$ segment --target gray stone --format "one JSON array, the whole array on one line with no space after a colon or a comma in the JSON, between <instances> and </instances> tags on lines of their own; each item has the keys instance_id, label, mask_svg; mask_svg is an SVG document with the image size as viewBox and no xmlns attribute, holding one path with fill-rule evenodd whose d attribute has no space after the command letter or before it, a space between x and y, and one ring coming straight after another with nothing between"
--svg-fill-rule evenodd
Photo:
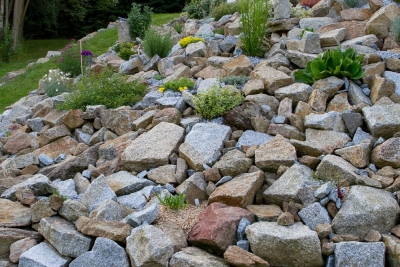
<instances>
[{"instance_id":1,"label":"gray stone","mask_svg":"<svg viewBox=\"0 0 400 267\"><path fill-rule=\"evenodd\" d=\"M387 263L391 266L399 266L400 262L400 254L398 253L400 246L400 240L397 236L387 234L383 234L382 237L382 241L384 242L386 249L386 253Z\"/></svg>"},{"instance_id":2,"label":"gray stone","mask_svg":"<svg viewBox=\"0 0 400 267\"><path fill-rule=\"evenodd\" d=\"M388 79L394 81L396 86L395 92L399 97L400 95L400 73L390 71L386 71L383 73L383 77L386 79Z\"/></svg>"},{"instance_id":3,"label":"gray stone","mask_svg":"<svg viewBox=\"0 0 400 267\"><path fill-rule=\"evenodd\" d=\"M236 176L242 173L246 173L252 164L252 160L249 158L242 152L236 149L229 151L221 157L219 161L215 163L213 167L219 168L218 169L221 175L226 176Z\"/></svg>"},{"instance_id":4,"label":"gray stone","mask_svg":"<svg viewBox=\"0 0 400 267\"><path fill-rule=\"evenodd\" d=\"M113 190L109 187L105 179L104 175L101 175L93 181L88 188L84 194L81 201L87 208L89 213L91 212L99 206L103 201L108 200L112 200L116 201L117 197Z\"/></svg>"},{"instance_id":5,"label":"gray stone","mask_svg":"<svg viewBox=\"0 0 400 267\"><path fill-rule=\"evenodd\" d=\"M116 194L117 196L121 196L130 194L139 191L144 188L148 186L155 186L154 182L144 178L137 177L126 171L120 171L115 173L114 173L105 177L105 180L110 187Z\"/></svg>"},{"instance_id":6,"label":"gray stone","mask_svg":"<svg viewBox=\"0 0 400 267\"><path fill-rule=\"evenodd\" d=\"M212 165L221 157L223 145L225 141L229 140L231 133L231 129L229 126L221 125L214 123L196 123L193 127L189 134L185 136L185 141L179 148L179 153L180 157L186 160L190 168L200 171L204 169L202 164Z\"/></svg>"},{"instance_id":7,"label":"gray stone","mask_svg":"<svg viewBox=\"0 0 400 267\"><path fill-rule=\"evenodd\" d=\"M323 265L320 243L317 233L301 223L296 223L290 226L281 226L274 222L256 222L246 228L246 234L249 241L252 252L265 260L272 266L282 266L305 267L311 266L315 267Z\"/></svg>"},{"instance_id":8,"label":"gray stone","mask_svg":"<svg viewBox=\"0 0 400 267\"><path fill-rule=\"evenodd\" d=\"M75 200L67 199L68 200L64 201L62 206L58 212L63 218L71 222L77 220L80 216L84 216L87 217L88 215L87 209L85 205L80 202Z\"/></svg>"},{"instance_id":9,"label":"gray stone","mask_svg":"<svg viewBox=\"0 0 400 267\"><path fill-rule=\"evenodd\" d=\"M154 202L143 209L144 210L137 211L129 215L128 217L132 216L136 218L142 222L147 222L148 224L152 224L158 216L160 207L158 202Z\"/></svg>"},{"instance_id":10,"label":"gray stone","mask_svg":"<svg viewBox=\"0 0 400 267\"><path fill-rule=\"evenodd\" d=\"M288 169L284 174L269 187L264 191L263 196L264 199L267 204L275 204L281 206L284 201L288 202L293 201L299 203L301 202L299 198L298 194L301 189L305 187L319 185L319 182L315 181L312 177L312 170L304 165L295 164Z\"/></svg>"},{"instance_id":11,"label":"gray stone","mask_svg":"<svg viewBox=\"0 0 400 267\"><path fill-rule=\"evenodd\" d=\"M126 253L124 248L117 244L116 242L106 238L98 237L95 242L92 250L81 255L72 261L69 266L72 267L92 266L103 267L130 267L129 259Z\"/></svg>"},{"instance_id":12,"label":"gray stone","mask_svg":"<svg viewBox=\"0 0 400 267\"><path fill-rule=\"evenodd\" d=\"M38 165L39 163L38 157L33 153L28 153L14 158L14 160L15 168L20 169L22 169L30 165Z\"/></svg>"},{"instance_id":13,"label":"gray stone","mask_svg":"<svg viewBox=\"0 0 400 267\"><path fill-rule=\"evenodd\" d=\"M314 192L314 196L317 198L321 199L326 197L332 189L332 187L331 182L327 182L322 185Z\"/></svg>"},{"instance_id":14,"label":"gray stone","mask_svg":"<svg viewBox=\"0 0 400 267\"><path fill-rule=\"evenodd\" d=\"M352 143L353 141L354 145L356 145L360 144L362 142L367 139L367 140L374 141L374 137L368 133L363 131L360 127L358 127L353 137Z\"/></svg>"},{"instance_id":15,"label":"gray stone","mask_svg":"<svg viewBox=\"0 0 400 267\"><path fill-rule=\"evenodd\" d=\"M149 266L168 266L168 262L174 253L174 246L172 242L166 234L160 229L154 226L150 225L146 225L133 229L130 236L126 240L126 250L130 258L132 266L142 267Z\"/></svg>"},{"instance_id":16,"label":"gray stone","mask_svg":"<svg viewBox=\"0 0 400 267\"><path fill-rule=\"evenodd\" d=\"M390 138L396 133L400 131L400 116L397 114L400 114L400 104L390 104L388 105L375 105L371 107L365 107L362 109L367 126L370 132L374 137Z\"/></svg>"},{"instance_id":17,"label":"gray stone","mask_svg":"<svg viewBox=\"0 0 400 267\"><path fill-rule=\"evenodd\" d=\"M275 91L275 96L278 100L282 100L287 97L291 99L292 100L294 105L295 105L300 101L307 102L312 91L312 87L306 84L302 83L295 83L288 86L282 87Z\"/></svg>"},{"instance_id":18,"label":"gray stone","mask_svg":"<svg viewBox=\"0 0 400 267\"><path fill-rule=\"evenodd\" d=\"M44 126L44 124L41 118L32 118L34 119L29 119L27 120L27 124L31 129L34 132L40 132L41 130Z\"/></svg>"},{"instance_id":19,"label":"gray stone","mask_svg":"<svg viewBox=\"0 0 400 267\"><path fill-rule=\"evenodd\" d=\"M228 37L223 38L225 39L219 44L219 46L222 51L223 52L228 53L232 52L236 45L238 41L238 38L234 36L230 35L226 36Z\"/></svg>"},{"instance_id":20,"label":"gray stone","mask_svg":"<svg viewBox=\"0 0 400 267\"><path fill-rule=\"evenodd\" d=\"M291 14L291 4L289 0L286 0L282 1L274 1L273 3L273 7L274 13L273 11L274 17L274 19L289 19Z\"/></svg>"},{"instance_id":21,"label":"gray stone","mask_svg":"<svg viewBox=\"0 0 400 267\"><path fill-rule=\"evenodd\" d=\"M236 148L241 149L245 146L249 147L252 146L256 145L261 146L270 141L273 137L265 133L258 132L251 130L246 130L241 136L235 146Z\"/></svg>"},{"instance_id":22,"label":"gray stone","mask_svg":"<svg viewBox=\"0 0 400 267\"><path fill-rule=\"evenodd\" d=\"M176 192L179 194L186 194L185 201L190 204L194 204L196 198L200 201L208 200L208 196L206 191L207 185L207 183L202 172L197 172L192 175L176 188Z\"/></svg>"},{"instance_id":23,"label":"gray stone","mask_svg":"<svg viewBox=\"0 0 400 267\"><path fill-rule=\"evenodd\" d=\"M213 28L213 26L212 25L208 23L204 23L204 24L200 26L200 27L197 31L195 35L197 37L204 38L208 37L212 37L214 35L212 30Z\"/></svg>"},{"instance_id":24,"label":"gray stone","mask_svg":"<svg viewBox=\"0 0 400 267\"><path fill-rule=\"evenodd\" d=\"M305 117L305 119L304 123L306 127L322 130L325 130L339 132L345 132L346 128L342 119L342 114L338 112L334 111L332 111L327 113L321 114L310 114Z\"/></svg>"},{"instance_id":25,"label":"gray stone","mask_svg":"<svg viewBox=\"0 0 400 267\"><path fill-rule=\"evenodd\" d=\"M177 184L175 172L176 174L176 165L163 165L165 166L161 166L149 171L147 175L148 179L156 183L156 184L160 184L164 185L170 183Z\"/></svg>"},{"instance_id":26,"label":"gray stone","mask_svg":"<svg viewBox=\"0 0 400 267\"><path fill-rule=\"evenodd\" d=\"M341 79L334 76L330 76L330 77L325 78L317 81L312 85L313 89L317 89L325 93L330 97L328 98L332 98L340 88L344 85L344 81Z\"/></svg>"},{"instance_id":27,"label":"gray stone","mask_svg":"<svg viewBox=\"0 0 400 267\"><path fill-rule=\"evenodd\" d=\"M391 193L381 189L372 188L367 186L352 186L349 191L341 208L332 221L332 226L336 234L352 234L358 236L362 240L368 233L372 229L379 231L381 233L388 233L392 227L396 224L400 210L399 206Z\"/></svg>"},{"instance_id":28,"label":"gray stone","mask_svg":"<svg viewBox=\"0 0 400 267\"><path fill-rule=\"evenodd\" d=\"M199 267L204 266L223 267L227 267L230 265L222 258L220 258L201 249L196 247L188 247L182 249L182 251L175 253L172 257L169 266L172 267Z\"/></svg>"},{"instance_id":29,"label":"gray stone","mask_svg":"<svg viewBox=\"0 0 400 267\"><path fill-rule=\"evenodd\" d=\"M358 128L363 126L364 120L363 116L359 113L347 112L343 113L342 114L342 118L345 125L350 135L350 136L354 136Z\"/></svg>"},{"instance_id":30,"label":"gray stone","mask_svg":"<svg viewBox=\"0 0 400 267\"><path fill-rule=\"evenodd\" d=\"M182 141L184 133L184 129L181 127L175 124L165 122L161 122L148 132L141 135L137 138L126 148L121 157L121 159L125 167L129 170L134 170L138 172L145 170L152 167L156 167L168 164L171 153L177 148L178 144Z\"/></svg>"},{"instance_id":31,"label":"gray stone","mask_svg":"<svg viewBox=\"0 0 400 267\"><path fill-rule=\"evenodd\" d=\"M117 198L118 203L119 203L128 207L139 210L143 209L147 202L147 199L149 199L152 192L154 188L154 186L149 186L145 187L139 191L132 193L128 195L124 195Z\"/></svg>"},{"instance_id":32,"label":"gray stone","mask_svg":"<svg viewBox=\"0 0 400 267\"><path fill-rule=\"evenodd\" d=\"M45 195L52 192L51 191L51 183L49 179L45 176L41 174L37 174L23 182L17 184L4 191L1 195L2 198L10 199L11 200L16 201L15 194L18 188L24 187L28 187L29 188L33 191L36 196Z\"/></svg>"},{"instance_id":33,"label":"gray stone","mask_svg":"<svg viewBox=\"0 0 400 267\"><path fill-rule=\"evenodd\" d=\"M323 207L320 203L316 202L302 209L298 214L306 225L312 230L316 230L316 226L320 224L331 223L331 220L327 210Z\"/></svg>"},{"instance_id":34,"label":"gray stone","mask_svg":"<svg viewBox=\"0 0 400 267\"><path fill-rule=\"evenodd\" d=\"M62 218L58 217L48 217L42 219L39 224L38 232L42 234L49 243L56 248L59 253L65 256L72 257L77 257L86 252L89 251L92 241L90 237L85 236L79 232L78 232L73 223L67 221Z\"/></svg>"},{"instance_id":35,"label":"gray stone","mask_svg":"<svg viewBox=\"0 0 400 267\"><path fill-rule=\"evenodd\" d=\"M333 18L327 17L312 17L310 18L304 18L300 19L299 24L302 29L308 28L312 28L315 30L325 25L334 23L336 22Z\"/></svg>"},{"instance_id":36,"label":"gray stone","mask_svg":"<svg viewBox=\"0 0 400 267\"><path fill-rule=\"evenodd\" d=\"M291 62L296 65L300 68L305 68L308 62L314 60L317 56L318 55L305 53L295 50L289 50L286 52L286 56L289 60Z\"/></svg>"},{"instance_id":37,"label":"gray stone","mask_svg":"<svg viewBox=\"0 0 400 267\"><path fill-rule=\"evenodd\" d=\"M33 223L35 223L39 222L42 218L49 217L56 215L57 213L51 209L49 200L46 198L45 198L38 200L36 203L32 204L30 208L31 208L32 217L31 219Z\"/></svg>"},{"instance_id":38,"label":"gray stone","mask_svg":"<svg viewBox=\"0 0 400 267\"><path fill-rule=\"evenodd\" d=\"M183 97L163 97L156 100L157 104L159 104L161 109L171 107L178 109L181 113L182 112L185 110L186 105L185 105L186 103Z\"/></svg>"},{"instance_id":39,"label":"gray stone","mask_svg":"<svg viewBox=\"0 0 400 267\"><path fill-rule=\"evenodd\" d=\"M112 200L105 200L94 210L91 212L89 217L90 219L101 220L111 220L118 221L122 220L125 214L125 212L123 208L116 202Z\"/></svg>"},{"instance_id":40,"label":"gray stone","mask_svg":"<svg viewBox=\"0 0 400 267\"><path fill-rule=\"evenodd\" d=\"M45 154L40 154L38 157L39 162L44 166L46 166L50 165L54 163L53 159Z\"/></svg>"},{"instance_id":41,"label":"gray stone","mask_svg":"<svg viewBox=\"0 0 400 267\"><path fill-rule=\"evenodd\" d=\"M322 52L321 46L320 43L320 38L318 33L311 32L307 31L305 31L301 40L300 41L298 49L301 52L312 54L318 54Z\"/></svg>"},{"instance_id":42,"label":"gray stone","mask_svg":"<svg viewBox=\"0 0 400 267\"><path fill-rule=\"evenodd\" d=\"M75 189L75 183L73 179L69 179L64 181L58 179L54 181L53 181L51 185L59 194L59 195L64 196L69 198L73 198L77 196L77 193Z\"/></svg>"},{"instance_id":43,"label":"gray stone","mask_svg":"<svg viewBox=\"0 0 400 267\"><path fill-rule=\"evenodd\" d=\"M208 91L211 87L215 85L219 85L220 84L217 78L210 78L200 81L199 85L197 89L197 93L204 93Z\"/></svg>"},{"instance_id":44,"label":"gray stone","mask_svg":"<svg viewBox=\"0 0 400 267\"><path fill-rule=\"evenodd\" d=\"M358 242L340 242L336 244L334 253L335 259L335 267L343 267L347 266L360 267L368 266L385 267L385 244L382 242L372 242L368 243Z\"/></svg>"},{"instance_id":45,"label":"gray stone","mask_svg":"<svg viewBox=\"0 0 400 267\"><path fill-rule=\"evenodd\" d=\"M41 242L41 243L22 253L19 262L18 266L23 267L46 267L50 266L57 267L67 267L71 259L67 257L60 255L56 249L46 242Z\"/></svg>"},{"instance_id":46,"label":"gray stone","mask_svg":"<svg viewBox=\"0 0 400 267\"><path fill-rule=\"evenodd\" d=\"M348 95L349 103L352 105L364 107L368 106L372 106L372 102L371 102L370 98L363 93L362 88L355 83L351 81L350 82L350 83L348 91Z\"/></svg>"},{"instance_id":47,"label":"gray stone","mask_svg":"<svg viewBox=\"0 0 400 267\"><path fill-rule=\"evenodd\" d=\"M148 107L152 106L156 104L156 100L162 97L163 97L163 93L162 93L158 91L150 91L150 92L146 94L140 102L136 103L133 107L135 109L144 109Z\"/></svg>"},{"instance_id":48,"label":"gray stone","mask_svg":"<svg viewBox=\"0 0 400 267\"><path fill-rule=\"evenodd\" d=\"M199 41L199 42L189 44L185 49L186 56L189 57L203 57L205 56L207 47L206 46L203 41Z\"/></svg>"}]
</instances>

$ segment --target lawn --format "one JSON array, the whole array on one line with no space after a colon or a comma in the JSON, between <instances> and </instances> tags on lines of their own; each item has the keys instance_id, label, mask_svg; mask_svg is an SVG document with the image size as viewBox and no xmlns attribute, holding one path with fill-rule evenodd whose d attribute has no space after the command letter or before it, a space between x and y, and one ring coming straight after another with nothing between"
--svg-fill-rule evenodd
<instances>
[{"instance_id":1,"label":"lawn","mask_svg":"<svg viewBox=\"0 0 400 267\"><path fill-rule=\"evenodd\" d=\"M1 86L0 87L0 114L3 113L4 109L16 102L21 98L29 94L29 92L37 89L39 80L51 69L58 68L53 59L48 62L43 64L37 64L30 68L23 74ZM0 77L2 77L8 72L24 68L31 62L35 62L40 58L45 57L48 51L56 51L61 49L71 40L65 39L56 39L52 40L28 40L23 43L20 53L16 54L9 63L0 62ZM94 55L100 55L106 52L110 47L114 45L118 38L117 28L99 31L94 37L84 42L81 48L90 50ZM180 13L173 13L171 14L154 14L152 17L152 25L162 25L180 16Z\"/></svg>"}]
</instances>

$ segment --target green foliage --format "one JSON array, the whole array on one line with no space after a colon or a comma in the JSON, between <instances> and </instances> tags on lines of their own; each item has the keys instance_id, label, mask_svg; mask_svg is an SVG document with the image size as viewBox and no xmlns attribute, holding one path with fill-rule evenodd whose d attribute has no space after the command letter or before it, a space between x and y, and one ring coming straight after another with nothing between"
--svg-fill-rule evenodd
<instances>
[{"instance_id":1,"label":"green foliage","mask_svg":"<svg viewBox=\"0 0 400 267\"><path fill-rule=\"evenodd\" d=\"M174 196L170 195L168 195L163 198L158 194L156 194L157 199L158 199L161 204L168 207L176 212L178 212L179 209L186 208L188 205L185 201L186 194L179 194Z\"/></svg>"},{"instance_id":2,"label":"green foliage","mask_svg":"<svg viewBox=\"0 0 400 267\"><path fill-rule=\"evenodd\" d=\"M240 37L243 44L244 49L247 54L251 56L261 56L265 52L262 46L264 38L266 34L267 26L267 22L271 15L271 9L270 5L269 0L239 0L239 8L241 15L241 20L240 20L243 31Z\"/></svg>"},{"instance_id":3,"label":"green foliage","mask_svg":"<svg viewBox=\"0 0 400 267\"><path fill-rule=\"evenodd\" d=\"M80 50L78 44L74 41L73 41L67 45L64 49L60 58L56 61L58 64L60 70L65 73L70 77L75 77L81 74Z\"/></svg>"},{"instance_id":4,"label":"green foliage","mask_svg":"<svg viewBox=\"0 0 400 267\"><path fill-rule=\"evenodd\" d=\"M392 34L393 38L396 42L400 44L400 18L398 15L394 20L392 26Z\"/></svg>"},{"instance_id":5,"label":"green foliage","mask_svg":"<svg viewBox=\"0 0 400 267\"><path fill-rule=\"evenodd\" d=\"M353 8L355 8L358 4L358 0L344 0L344 1L348 7Z\"/></svg>"},{"instance_id":6,"label":"green foliage","mask_svg":"<svg viewBox=\"0 0 400 267\"><path fill-rule=\"evenodd\" d=\"M181 13L173 13L167 14L163 13L161 14L153 14L152 17L152 25L154 26L158 26L169 23L170 22L175 19L180 17ZM182 9L178 10L181 11L181 10Z\"/></svg>"},{"instance_id":7,"label":"green foliage","mask_svg":"<svg viewBox=\"0 0 400 267\"><path fill-rule=\"evenodd\" d=\"M124 74L113 73L111 69L106 69L99 73L92 73L89 75L85 76L75 84L73 92L66 97L66 101L56 108L60 110L79 109L85 110L87 105L104 105L108 108L116 108L122 106L133 104L138 101L143 97L146 87L147 86L138 81L134 81L130 83L125 82L127 78Z\"/></svg>"},{"instance_id":8,"label":"green foliage","mask_svg":"<svg viewBox=\"0 0 400 267\"><path fill-rule=\"evenodd\" d=\"M229 90L223 89L218 85L213 85L210 89L203 93L200 93L193 97L193 101L196 111L202 116L207 119L212 119L217 117L223 115L224 112L228 111L241 104L244 100L244 96L240 93L236 93L236 94Z\"/></svg>"},{"instance_id":9,"label":"green foliage","mask_svg":"<svg viewBox=\"0 0 400 267\"><path fill-rule=\"evenodd\" d=\"M182 77L178 80L172 80L165 83L164 83L162 88L169 89L175 91L180 91L185 90L194 86L195 84L196 83L192 80L191 79Z\"/></svg>"},{"instance_id":10,"label":"green foliage","mask_svg":"<svg viewBox=\"0 0 400 267\"><path fill-rule=\"evenodd\" d=\"M183 9L183 11L188 13L189 17L192 18L199 19L207 17L211 13L214 8L224 2L224 0L191 0L191 1L187 3Z\"/></svg>"},{"instance_id":11,"label":"green foliage","mask_svg":"<svg viewBox=\"0 0 400 267\"><path fill-rule=\"evenodd\" d=\"M16 51L13 49L12 42L12 31L9 25L7 27L2 29L1 31L0 38L0 56L2 61L8 63L13 55Z\"/></svg>"},{"instance_id":12,"label":"green foliage","mask_svg":"<svg viewBox=\"0 0 400 267\"><path fill-rule=\"evenodd\" d=\"M175 23L171 26L179 33L177 34L181 34L183 30L184 24L183 22L178 22L180 23Z\"/></svg>"},{"instance_id":13,"label":"green foliage","mask_svg":"<svg viewBox=\"0 0 400 267\"><path fill-rule=\"evenodd\" d=\"M239 12L239 7L237 2L233 2L227 3L229 2L224 2L214 7L214 8L211 13L210 16L214 18L216 19L214 20L218 20L221 18L226 15L234 14L235 12Z\"/></svg>"},{"instance_id":14,"label":"green foliage","mask_svg":"<svg viewBox=\"0 0 400 267\"><path fill-rule=\"evenodd\" d=\"M128 20L130 27L130 34L132 39L137 38L135 37L143 38L145 34L145 33L149 28L151 24L152 20L152 17L153 13L151 8L150 7L141 5L134 2L133 4L132 2L132 7L130 12L128 15Z\"/></svg>"},{"instance_id":15,"label":"green foliage","mask_svg":"<svg viewBox=\"0 0 400 267\"><path fill-rule=\"evenodd\" d=\"M60 195L60 194L56 189L52 187L51 189L52 195L56 195L60 197L63 201L67 200L69 198L66 196Z\"/></svg>"},{"instance_id":16,"label":"green foliage","mask_svg":"<svg viewBox=\"0 0 400 267\"><path fill-rule=\"evenodd\" d=\"M222 81L223 82L227 85L244 85L249 79L249 77L247 76L228 76L223 78Z\"/></svg>"},{"instance_id":17,"label":"green foliage","mask_svg":"<svg viewBox=\"0 0 400 267\"><path fill-rule=\"evenodd\" d=\"M186 48L189 44L198 42L202 41L200 42L204 42L206 41L202 38L190 36L183 38L179 41L179 44L182 48Z\"/></svg>"},{"instance_id":18,"label":"green foliage","mask_svg":"<svg viewBox=\"0 0 400 267\"><path fill-rule=\"evenodd\" d=\"M293 7L292 5L291 12L291 16L297 18L304 18L311 17L312 15L310 9L306 9L306 8L299 4Z\"/></svg>"},{"instance_id":19,"label":"green foliage","mask_svg":"<svg viewBox=\"0 0 400 267\"><path fill-rule=\"evenodd\" d=\"M303 29L299 37L300 37L300 40L302 38L306 31L307 32L314 32L314 29L312 28L306 28L304 29Z\"/></svg>"},{"instance_id":20,"label":"green foliage","mask_svg":"<svg viewBox=\"0 0 400 267\"><path fill-rule=\"evenodd\" d=\"M69 92L70 90L71 83L70 78L69 78L62 72L58 70L49 70L49 74L47 74L43 77L42 81L44 85L46 94L47 96L52 97L61 94L65 92Z\"/></svg>"},{"instance_id":21,"label":"green foliage","mask_svg":"<svg viewBox=\"0 0 400 267\"><path fill-rule=\"evenodd\" d=\"M158 80L162 80L166 77L160 74L157 74L153 76L153 79Z\"/></svg>"},{"instance_id":22,"label":"green foliage","mask_svg":"<svg viewBox=\"0 0 400 267\"><path fill-rule=\"evenodd\" d=\"M214 34L218 34L223 35L225 34L225 30L224 26L218 26L212 30Z\"/></svg>"},{"instance_id":23,"label":"green foliage","mask_svg":"<svg viewBox=\"0 0 400 267\"><path fill-rule=\"evenodd\" d=\"M173 42L171 39L171 34L169 33L161 33L158 31L152 28L150 28L146 33L142 43L143 51L148 55L146 56L152 57L157 54L158 55L162 58L166 57L173 46Z\"/></svg>"},{"instance_id":24,"label":"green foliage","mask_svg":"<svg viewBox=\"0 0 400 267\"><path fill-rule=\"evenodd\" d=\"M129 60L130 56L136 53L137 52L133 51L133 43L129 42L121 42L123 43L119 43L114 47L115 52L117 52L119 57L125 60Z\"/></svg>"},{"instance_id":25,"label":"green foliage","mask_svg":"<svg viewBox=\"0 0 400 267\"><path fill-rule=\"evenodd\" d=\"M302 70L298 70L294 72L295 81L310 84L314 83L317 80L332 76L335 76L340 78L345 77L356 80L361 78L365 73L362 69L362 63L364 59L364 55L357 56L356 50L352 48L348 48L345 52L342 52L340 46L335 50L328 50L321 54L315 59L312 61L308 62L306 68Z\"/></svg>"}]
</instances>

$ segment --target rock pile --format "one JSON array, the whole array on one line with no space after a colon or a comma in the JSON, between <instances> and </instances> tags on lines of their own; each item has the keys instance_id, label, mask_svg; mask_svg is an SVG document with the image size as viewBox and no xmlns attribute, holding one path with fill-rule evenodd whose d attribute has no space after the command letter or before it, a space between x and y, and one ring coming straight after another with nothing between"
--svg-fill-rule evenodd
<instances>
[{"instance_id":1,"label":"rock pile","mask_svg":"<svg viewBox=\"0 0 400 267\"><path fill-rule=\"evenodd\" d=\"M273 45L263 59L241 55L237 36L240 32L239 13L216 20L188 20L181 35L175 34L175 40L187 35L204 36L206 43L191 44L184 49L176 45L168 58L147 58L143 54L124 62L111 51L97 58L93 70L108 65L123 73L151 81L158 72L170 80L182 77L197 78L196 91L206 91L223 76L246 74L250 79L241 90L245 96L245 102L214 121L206 121L193 113L192 93L158 92L156 87L151 87L143 100L133 106L108 109L104 106L88 106L86 110L57 111L54 106L64 100L65 94L47 98L42 88L15 103L0 116L0 128L8 131L0 139L0 256L0 266L120 266L363 266L400 266L400 235L398 195L400 188L400 56L397 44L392 41L390 26L394 18L400 15L398 4L383 5L380 0L370 0L368 8L348 9L341 0L319 2L312 10L314 17L301 19L288 17L286 7L275 2L275 19L269 23ZM351 47L366 55L363 67L366 74L359 82L330 77L317 81L311 86L295 82L292 75L295 69L302 68L320 52L340 44L344 48ZM161 208L155 193L164 196L177 193L186 195L186 201L192 206L205 200L208 204L186 236L179 225L173 223L155 224ZM225 36L213 36L210 28L225 27ZM304 28L313 28L315 32L306 32L299 38Z\"/></svg>"}]
</instances>

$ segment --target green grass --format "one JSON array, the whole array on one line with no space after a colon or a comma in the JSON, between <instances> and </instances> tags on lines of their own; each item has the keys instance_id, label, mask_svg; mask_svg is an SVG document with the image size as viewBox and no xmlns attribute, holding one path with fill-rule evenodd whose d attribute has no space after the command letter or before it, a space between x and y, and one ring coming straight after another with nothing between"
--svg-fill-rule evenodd
<instances>
[{"instance_id":1,"label":"green grass","mask_svg":"<svg viewBox=\"0 0 400 267\"><path fill-rule=\"evenodd\" d=\"M180 13L172 13L168 14L153 14L152 19L152 25L154 26L158 26L164 24L165 24L176 18L178 18L180 17Z\"/></svg>"},{"instance_id":2,"label":"green grass","mask_svg":"<svg viewBox=\"0 0 400 267\"><path fill-rule=\"evenodd\" d=\"M49 62L35 65L27 70L25 74L23 74L12 80L7 82L6 84L0 87L0 115L6 107L16 102L23 97L28 95L29 92L37 89L39 80L47 73L49 69L53 69L57 68L57 64L52 59ZM105 52L113 45L117 39L117 29L108 29L110 30L101 31L92 38L86 41L83 45L83 49L90 49L94 54L99 55ZM11 65L15 64L13 69L8 70L10 71L25 68L29 61L21 53L20 58L21 62L14 62L15 58L10 64ZM65 43L63 43L60 47L51 49L49 50L57 50L62 48ZM46 56L48 48L45 48L46 52L42 55L38 58ZM69 43L69 40L65 41ZM9 65L7 68L11 68Z\"/></svg>"}]
</instances>

